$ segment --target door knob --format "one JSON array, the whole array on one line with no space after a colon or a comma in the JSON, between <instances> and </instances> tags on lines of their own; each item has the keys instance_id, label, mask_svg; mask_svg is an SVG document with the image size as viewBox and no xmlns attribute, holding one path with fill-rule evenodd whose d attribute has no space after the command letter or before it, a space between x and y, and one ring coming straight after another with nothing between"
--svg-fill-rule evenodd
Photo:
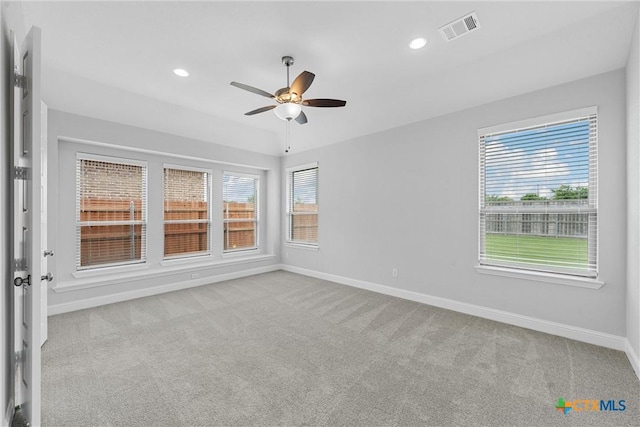
<instances>
[{"instance_id":1,"label":"door knob","mask_svg":"<svg viewBox=\"0 0 640 427\"><path fill-rule=\"evenodd\" d=\"M48 249L44 251L44 255L45 257L48 256L54 256L54 251L52 250L48 250Z\"/></svg>"},{"instance_id":2,"label":"door knob","mask_svg":"<svg viewBox=\"0 0 640 427\"><path fill-rule=\"evenodd\" d=\"M49 271L46 275L42 276L41 275L41 280L45 280L49 281L49 282L53 280L53 276Z\"/></svg>"}]
</instances>

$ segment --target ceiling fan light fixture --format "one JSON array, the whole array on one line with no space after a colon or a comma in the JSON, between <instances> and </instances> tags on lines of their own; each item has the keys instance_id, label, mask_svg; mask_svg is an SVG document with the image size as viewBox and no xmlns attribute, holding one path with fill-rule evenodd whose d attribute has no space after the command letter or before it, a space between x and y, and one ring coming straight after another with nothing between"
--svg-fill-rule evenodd
<instances>
[{"instance_id":1,"label":"ceiling fan light fixture","mask_svg":"<svg viewBox=\"0 0 640 427\"><path fill-rule=\"evenodd\" d=\"M286 102L278 105L274 110L275 114L282 120L291 120L297 118L301 111L302 107L298 104L290 102Z\"/></svg>"}]
</instances>

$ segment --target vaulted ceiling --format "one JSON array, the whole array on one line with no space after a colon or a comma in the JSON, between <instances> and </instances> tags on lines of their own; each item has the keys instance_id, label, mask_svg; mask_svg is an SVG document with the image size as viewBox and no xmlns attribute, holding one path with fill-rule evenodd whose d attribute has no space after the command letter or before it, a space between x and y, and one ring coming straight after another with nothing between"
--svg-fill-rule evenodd
<instances>
[{"instance_id":1,"label":"vaulted ceiling","mask_svg":"<svg viewBox=\"0 0 640 427\"><path fill-rule=\"evenodd\" d=\"M34 24L43 30L43 97L51 108L275 155L283 155L285 124L270 111L250 117L243 114L273 101L228 85L234 80L272 92L286 85L286 72L280 57L293 55L292 78L305 69L317 75L305 97L346 99L346 108L304 108L310 122L304 125L291 124L297 152L338 142L550 86L625 67L638 8L638 2L593 1L515 2L350 1L246 2L97 1L78 2L21 2L26 28ZM477 14L481 28L452 41L445 41L438 28L474 10ZM412 50L407 45L417 35L429 40L424 49ZM187 69L191 76L182 79L171 72L178 67Z\"/></svg>"}]
</instances>

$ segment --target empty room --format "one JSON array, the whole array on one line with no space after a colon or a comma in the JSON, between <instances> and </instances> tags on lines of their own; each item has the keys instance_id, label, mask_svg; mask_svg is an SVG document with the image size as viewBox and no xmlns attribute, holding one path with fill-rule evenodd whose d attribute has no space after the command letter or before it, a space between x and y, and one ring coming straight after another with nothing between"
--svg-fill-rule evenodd
<instances>
[{"instance_id":1,"label":"empty room","mask_svg":"<svg viewBox=\"0 0 640 427\"><path fill-rule=\"evenodd\" d=\"M1 246L0 411L3 426L468 426L639 426L640 415L640 1L0 1L0 130Z\"/></svg>"}]
</instances>

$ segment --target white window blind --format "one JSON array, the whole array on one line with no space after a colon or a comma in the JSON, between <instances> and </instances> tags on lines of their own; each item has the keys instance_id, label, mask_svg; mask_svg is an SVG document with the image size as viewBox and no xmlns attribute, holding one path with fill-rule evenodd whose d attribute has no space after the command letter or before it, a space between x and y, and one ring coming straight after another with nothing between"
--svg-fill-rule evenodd
<instances>
[{"instance_id":1,"label":"white window blind","mask_svg":"<svg viewBox=\"0 0 640 427\"><path fill-rule=\"evenodd\" d=\"M287 185L287 208L288 226L287 241L293 243L317 245L318 239L318 167L315 166L297 168L288 170Z\"/></svg>"},{"instance_id":2,"label":"white window blind","mask_svg":"<svg viewBox=\"0 0 640 427\"><path fill-rule=\"evenodd\" d=\"M487 133L479 131L480 184L479 205L479 264L590 277L597 277L597 116L595 108L580 110L581 115L571 117L571 112L564 114L570 118L546 122L542 119L535 125L509 130Z\"/></svg>"},{"instance_id":3,"label":"white window blind","mask_svg":"<svg viewBox=\"0 0 640 427\"><path fill-rule=\"evenodd\" d=\"M76 239L77 245L76 266L77 270L98 267L145 262L146 258L147 190L147 170L146 163L116 159L100 158L86 155L78 155L76 166Z\"/></svg>"},{"instance_id":4,"label":"white window blind","mask_svg":"<svg viewBox=\"0 0 640 427\"><path fill-rule=\"evenodd\" d=\"M164 210L164 258L171 258L202 255L210 254L210 234L211 224L209 188L209 173L205 171L164 166L163 194Z\"/></svg>"},{"instance_id":5,"label":"white window blind","mask_svg":"<svg viewBox=\"0 0 640 427\"><path fill-rule=\"evenodd\" d=\"M224 248L225 252L253 249L258 248L258 223L259 181L258 177L226 172L223 175L223 218Z\"/></svg>"}]
</instances>

